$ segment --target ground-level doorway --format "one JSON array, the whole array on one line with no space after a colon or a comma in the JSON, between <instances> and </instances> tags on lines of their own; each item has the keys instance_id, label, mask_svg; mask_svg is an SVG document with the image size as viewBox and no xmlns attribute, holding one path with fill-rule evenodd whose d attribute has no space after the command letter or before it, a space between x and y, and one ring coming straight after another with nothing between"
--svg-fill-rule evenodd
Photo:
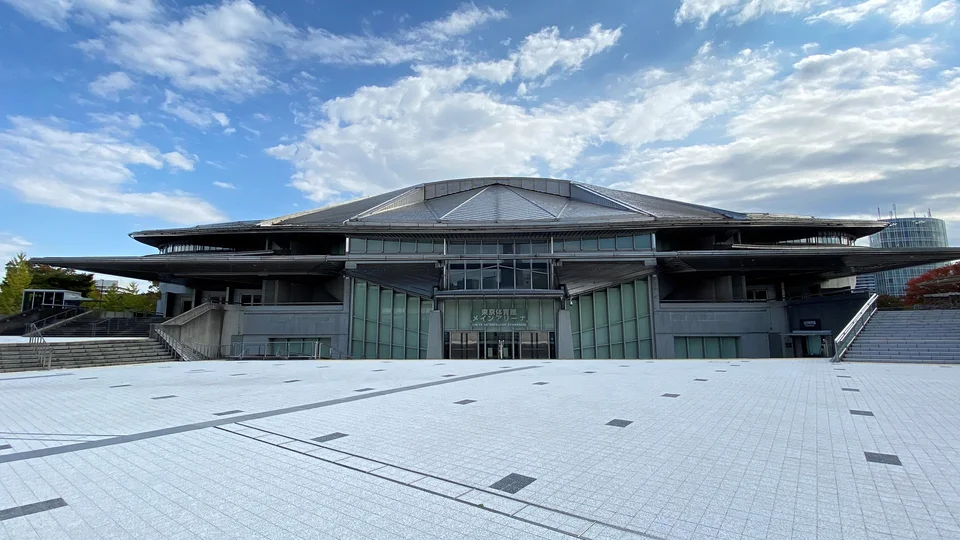
<instances>
[{"instance_id":1,"label":"ground-level doorway","mask_svg":"<svg viewBox=\"0 0 960 540\"><path fill-rule=\"evenodd\" d=\"M546 331L471 331L452 331L446 332L445 357L451 359L545 359L556 358L555 332Z\"/></svg>"}]
</instances>

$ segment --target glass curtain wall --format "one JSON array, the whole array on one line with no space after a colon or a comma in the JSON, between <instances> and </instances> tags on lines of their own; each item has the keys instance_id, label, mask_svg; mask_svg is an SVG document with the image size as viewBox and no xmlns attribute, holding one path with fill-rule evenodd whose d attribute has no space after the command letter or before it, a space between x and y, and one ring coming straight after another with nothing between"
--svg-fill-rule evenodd
<instances>
[{"instance_id":1,"label":"glass curtain wall","mask_svg":"<svg viewBox=\"0 0 960 540\"><path fill-rule=\"evenodd\" d=\"M700 359L733 358L739 358L739 337L735 336L674 336L675 357L679 359ZM816 335L818 347L820 337Z\"/></svg>"},{"instance_id":2,"label":"glass curtain wall","mask_svg":"<svg viewBox=\"0 0 960 540\"><path fill-rule=\"evenodd\" d=\"M351 337L351 356L355 358L378 359L414 359L426 357L429 314L433 308L433 301L397 291L361 280L354 280Z\"/></svg>"},{"instance_id":3,"label":"glass curtain wall","mask_svg":"<svg viewBox=\"0 0 960 540\"><path fill-rule=\"evenodd\" d=\"M569 306L575 358L587 359L627 359L652 358L652 337L648 279L643 279L576 297Z\"/></svg>"}]
</instances>

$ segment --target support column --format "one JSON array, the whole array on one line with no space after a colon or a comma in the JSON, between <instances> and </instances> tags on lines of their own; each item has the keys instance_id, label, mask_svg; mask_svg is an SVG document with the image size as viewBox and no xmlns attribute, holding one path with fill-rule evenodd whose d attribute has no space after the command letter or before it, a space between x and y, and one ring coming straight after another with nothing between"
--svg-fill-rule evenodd
<instances>
[{"instance_id":1,"label":"support column","mask_svg":"<svg viewBox=\"0 0 960 540\"><path fill-rule=\"evenodd\" d=\"M435 310L430 313L428 321L427 358L428 359L441 359L444 357L443 350L443 337L442 314L439 310Z\"/></svg>"},{"instance_id":2,"label":"support column","mask_svg":"<svg viewBox=\"0 0 960 540\"><path fill-rule=\"evenodd\" d=\"M571 324L570 311L562 308L558 313L556 340L557 359L575 359L572 335L572 328Z\"/></svg>"}]
</instances>

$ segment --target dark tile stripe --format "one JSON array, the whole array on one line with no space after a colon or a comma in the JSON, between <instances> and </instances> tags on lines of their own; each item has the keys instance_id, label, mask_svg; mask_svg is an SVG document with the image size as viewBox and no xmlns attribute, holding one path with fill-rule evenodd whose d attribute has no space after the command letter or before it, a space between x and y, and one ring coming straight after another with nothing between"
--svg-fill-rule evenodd
<instances>
[{"instance_id":1,"label":"dark tile stripe","mask_svg":"<svg viewBox=\"0 0 960 540\"><path fill-rule=\"evenodd\" d=\"M515 494L536 480L535 478L530 477L514 473L512 473L491 485L490 488L506 492L511 494Z\"/></svg>"},{"instance_id":2,"label":"dark tile stripe","mask_svg":"<svg viewBox=\"0 0 960 540\"><path fill-rule=\"evenodd\" d=\"M321 443L329 442L335 440L349 436L348 434L337 432L335 432L319 437L314 438L311 440Z\"/></svg>"},{"instance_id":3,"label":"dark tile stripe","mask_svg":"<svg viewBox=\"0 0 960 540\"><path fill-rule=\"evenodd\" d=\"M9 377L0 378L0 382L14 380L34 379L39 378L59 377L64 376L70 376L74 373L57 373L55 374L37 375L31 376Z\"/></svg>"},{"instance_id":4,"label":"dark tile stripe","mask_svg":"<svg viewBox=\"0 0 960 540\"><path fill-rule=\"evenodd\" d=\"M21 506L0 510L0 521L4 521L10 519L29 515L67 506L67 503L61 498L48 500Z\"/></svg>"},{"instance_id":5,"label":"dark tile stripe","mask_svg":"<svg viewBox=\"0 0 960 540\"><path fill-rule=\"evenodd\" d=\"M620 419L614 419L610 421L605 425L619 427L625 427L633 423L633 421L631 421Z\"/></svg>"},{"instance_id":6,"label":"dark tile stripe","mask_svg":"<svg viewBox=\"0 0 960 540\"><path fill-rule=\"evenodd\" d=\"M230 415L238 413L243 412L242 410L228 410L230 411L226 411L217 413L213 413L214 416L223 416Z\"/></svg>"},{"instance_id":7,"label":"dark tile stripe","mask_svg":"<svg viewBox=\"0 0 960 540\"><path fill-rule=\"evenodd\" d=\"M878 463L892 465L902 466L902 464L898 455L868 452L864 452L865 456L867 462Z\"/></svg>"},{"instance_id":8,"label":"dark tile stripe","mask_svg":"<svg viewBox=\"0 0 960 540\"><path fill-rule=\"evenodd\" d=\"M290 383L299 382L302 380L297 379L294 379L290 380L282 381L285 383Z\"/></svg>"},{"instance_id":9,"label":"dark tile stripe","mask_svg":"<svg viewBox=\"0 0 960 540\"><path fill-rule=\"evenodd\" d=\"M119 385L113 385L109 387L111 388L116 388L129 387L132 385L128 384L123 384Z\"/></svg>"},{"instance_id":10,"label":"dark tile stripe","mask_svg":"<svg viewBox=\"0 0 960 540\"><path fill-rule=\"evenodd\" d=\"M875 414L870 411L858 410L850 410L851 415L870 416L875 416L873 415Z\"/></svg>"},{"instance_id":11,"label":"dark tile stripe","mask_svg":"<svg viewBox=\"0 0 960 540\"><path fill-rule=\"evenodd\" d=\"M175 395L166 395L164 396L153 397L150 399L155 400L160 400L174 398L178 397Z\"/></svg>"},{"instance_id":12,"label":"dark tile stripe","mask_svg":"<svg viewBox=\"0 0 960 540\"><path fill-rule=\"evenodd\" d=\"M9 444L2 444L4 445L0 445L0 450L5 450L10 449L13 447Z\"/></svg>"},{"instance_id":13,"label":"dark tile stripe","mask_svg":"<svg viewBox=\"0 0 960 540\"><path fill-rule=\"evenodd\" d=\"M300 405L256 413L252 413L241 416L170 427L156 430L69 445L63 445L4 455L0 455L0 463L15 462L53 455L64 454L86 449L97 448L203 429L231 423L248 421L315 409L388 395L416 390L468 380L539 368L539 366L526 366L505 370L492 371L463 376L457 378L433 381L356 395L319 402Z\"/></svg>"}]
</instances>

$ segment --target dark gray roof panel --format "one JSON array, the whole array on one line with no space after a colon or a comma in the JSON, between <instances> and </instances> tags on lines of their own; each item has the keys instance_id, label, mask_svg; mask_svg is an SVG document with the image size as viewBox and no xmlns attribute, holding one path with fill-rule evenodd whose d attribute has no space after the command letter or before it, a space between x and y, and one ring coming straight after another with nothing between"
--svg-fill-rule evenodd
<instances>
[{"instance_id":1,"label":"dark gray roof panel","mask_svg":"<svg viewBox=\"0 0 960 540\"><path fill-rule=\"evenodd\" d=\"M688 219L733 219L740 220L747 219L745 214L677 201L597 186L589 185L587 188L600 194L624 203L642 212L648 213L657 218Z\"/></svg>"},{"instance_id":2,"label":"dark gray roof panel","mask_svg":"<svg viewBox=\"0 0 960 540\"><path fill-rule=\"evenodd\" d=\"M507 221L556 220L555 216L505 186L495 185L484 189L466 202L442 217L442 221L491 221L498 222Z\"/></svg>"},{"instance_id":3,"label":"dark gray roof panel","mask_svg":"<svg viewBox=\"0 0 960 540\"><path fill-rule=\"evenodd\" d=\"M625 210L620 210L604 206L600 206L586 202L570 199L568 203L560 215L561 220L575 220L613 218L631 219L643 217L653 219L647 215Z\"/></svg>"},{"instance_id":4,"label":"dark gray roof panel","mask_svg":"<svg viewBox=\"0 0 960 540\"><path fill-rule=\"evenodd\" d=\"M388 201L409 190L409 187L373 196L368 197L291 215L264 221L260 225L267 226L296 226L329 225L341 224L345 221Z\"/></svg>"},{"instance_id":5,"label":"dark gray roof panel","mask_svg":"<svg viewBox=\"0 0 960 540\"><path fill-rule=\"evenodd\" d=\"M526 189L507 188L516 194L549 213L554 217L558 217L571 200L567 197L539 192Z\"/></svg>"},{"instance_id":6,"label":"dark gray roof panel","mask_svg":"<svg viewBox=\"0 0 960 540\"><path fill-rule=\"evenodd\" d=\"M441 218L478 193L482 188L477 188L448 195L437 198L428 199L424 202L433 212L439 218Z\"/></svg>"},{"instance_id":7,"label":"dark gray roof panel","mask_svg":"<svg viewBox=\"0 0 960 540\"><path fill-rule=\"evenodd\" d=\"M567 197L570 197L570 181L544 178L512 177L481 177L477 178L455 179L429 183L424 185L426 199L428 200L452 194L498 184Z\"/></svg>"}]
</instances>

